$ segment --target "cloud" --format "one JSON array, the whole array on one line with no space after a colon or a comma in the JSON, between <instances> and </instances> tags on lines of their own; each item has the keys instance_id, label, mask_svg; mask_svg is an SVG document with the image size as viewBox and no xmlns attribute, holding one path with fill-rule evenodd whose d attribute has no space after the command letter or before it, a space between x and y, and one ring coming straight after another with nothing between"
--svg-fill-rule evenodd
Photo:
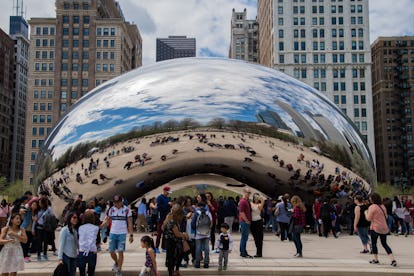
<instances>
[{"instance_id":1,"label":"cloud","mask_svg":"<svg viewBox=\"0 0 414 276\"><path fill-rule=\"evenodd\" d=\"M370 0L370 37L371 43L380 36L391 36L414 35L414 22L413 18L414 12L414 0L400 0L396 1L382 0Z\"/></svg>"},{"instance_id":2,"label":"cloud","mask_svg":"<svg viewBox=\"0 0 414 276\"><path fill-rule=\"evenodd\" d=\"M255 19L257 11L257 0L158 0L154 1L144 0L118 0L124 13L126 20L137 24L143 38L143 63L147 65L155 62L156 38L165 37L172 35L185 35L196 38L198 56L228 56L228 52L230 40L230 23L233 7L237 11L242 11L246 7L248 18ZM396 1L384 0L370 0L370 37L371 43L379 36L414 35L414 23L412 19L414 7L414 0L400 0ZM55 0L28 0L24 3L27 8L26 18L37 17L55 17ZM0 27L8 33L9 15L14 14L13 7L13 0L1 0L2 6L0 13Z\"/></svg>"}]
</instances>

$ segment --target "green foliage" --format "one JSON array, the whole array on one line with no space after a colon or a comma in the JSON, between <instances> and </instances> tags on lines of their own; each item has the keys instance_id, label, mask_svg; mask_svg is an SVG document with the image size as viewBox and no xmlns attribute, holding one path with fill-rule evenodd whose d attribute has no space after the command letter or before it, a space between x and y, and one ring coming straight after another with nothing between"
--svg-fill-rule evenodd
<instances>
[{"instance_id":1,"label":"green foliage","mask_svg":"<svg viewBox=\"0 0 414 276\"><path fill-rule=\"evenodd\" d=\"M23 181L22 180L18 180L18 181L8 184L6 188L2 191L0 193L2 196L6 196L8 198L8 202L12 202L16 199L22 196L26 190L24 189L26 188Z\"/></svg>"},{"instance_id":2,"label":"green foliage","mask_svg":"<svg viewBox=\"0 0 414 276\"><path fill-rule=\"evenodd\" d=\"M375 192L379 193L383 198L386 197L391 198L396 195L403 195L401 194L410 195L414 195L414 186L411 187L404 191L404 193L402 192L401 187L397 186L387 183L378 183L375 188Z\"/></svg>"}]
</instances>

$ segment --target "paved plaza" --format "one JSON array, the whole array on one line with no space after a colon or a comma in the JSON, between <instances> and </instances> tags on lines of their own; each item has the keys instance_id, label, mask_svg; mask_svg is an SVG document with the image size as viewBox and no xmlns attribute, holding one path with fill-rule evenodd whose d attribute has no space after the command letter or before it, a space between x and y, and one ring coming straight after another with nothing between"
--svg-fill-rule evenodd
<instances>
[{"instance_id":1,"label":"paved plaza","mask_svg":"<svg viewBox=\"0 0 414 276\"><path fill-rule=\"evenodd\" d=\"M257 259L246 259L239 256L239 249L240 234L234 234L234 249L229 258L229 271L217 272L218 253L210 253L210 269L181 268L182 275L308 275L333 275L337 276L348 275L414 275L414 262L413 258L414 248L414 236L389 236L389 244L394 252L398 265L395 269L389 266L390 261L379 243L379 255L380 265L368 264L372 257L368 254L361 254L361 244L358 237L342 233L338 239L331 237L325 238L312 234L303 234L302 239L304 245L303 258L293 258L295 251L294 243L285 241L281 243L280 238L266 232L264 240L263 258ZM138 275L141 268L145 261L145 251L140 246L140 239L143 235L135 232L134 243L127 245L123 270L123 276ZM57 263L57 257L49 256L50 262L40 262L34 261L25 265L25 271L18 274L33 275L51 275ZM107 250L109 244L104 244L103 249L98 256L96 276L115 275L111 270L113 263ZM162 275L167 275L165 264L165 253L157 254L157 261ZM253 239L251 235L248 244L248 251L252 256L256 253Z\"/></svg>"}]
</instances>

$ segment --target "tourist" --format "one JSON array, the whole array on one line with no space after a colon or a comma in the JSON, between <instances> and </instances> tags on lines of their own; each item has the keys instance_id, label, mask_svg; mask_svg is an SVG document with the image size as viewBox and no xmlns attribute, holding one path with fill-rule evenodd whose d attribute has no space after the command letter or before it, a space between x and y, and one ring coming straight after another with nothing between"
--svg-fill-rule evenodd
<instances>
[{"instance_id":1,"label":"tourist","mask_svg":"<svg viewBox=\"0 0 414 276\"><path fill-rule=\"evenodd\" d=\"M406 231L406 229L404 221L404 216L403 205L399 199L398 196L394 196L394 199L392 205L392 210L393 214L396 224L396 234L400 234L404 235Z\"/></svg>"},{"instance_id":2,"label":"tourist","mask_svg":"<svg viewBox=\"0 0 414 276\"><path fill-rule=\"evenodd\" d=\"M388 245L386 241L389 230L387 223L387 219L386 208L382 203L381 196L377 193L373 192L370 196L371 205L369 207L365 212L366 219L371 222L370 228L371 232L372 251L374 259L369 262L372 264L379 264L377 242L379 237L383 247L388 255L391 261L391 266L397 266L397 263L394 257L391 249Z\"/></svg>"},{"instance_id":3,"label":"tourist","mask_svg":"<svg viewBox=\"0 0 414 276\"><path fill-rule=\"evenodd\" d=\"M146 218L147 212L147 202L145 196L138 205L137 218L137 228L139 232L146 232L148 227L147 216Z\"/></svg>"},{"instance_id":4,"label":"tourist","mask_svg":"<svg viewBox=\"0 0 414 276\"><path fill-rule=\"evenodd\" d=\"M249 200L251 193L250 189L248 188L244 188L243 191L243 195L239 203L239 220L241 232L240 249L240 256L246 258L253 258L252 256L248 254L246 249L250 228L252 216L251 215L251 209L250 205Z\"/></svg>"},{"instance_id":5,"label":"tourist","mask_svg":"<svg viewBox=\"0 0 414 276\"><path fill-rule=\"evenodd\" d=\"M82 220L83 220L82 224L79 228L78 232L79 238L79 253L77 259L77 264L79 268L80 276L86 276L86 265L88 266L87 273L88 276L92 276L94 275L97 259L97 239L99 231L99 226L96 225L96 215L92 209L85 210Z\"/></svg>"},{"instance_id":6,"label":"tourist","mask_svg":"<svg viewBox=\"0 0 414 276\"><path fill-rule=\"evenodd\" d=\"M0 273L4 276L13 275L17 275L17 271L22 271L24 268L24 262L23 251L20 243L27 243L27 238L25 230L20 227L22 220L21 214L16 213L11 215L8 225L1 229L0 240L0 244L4 245L0 252Z\"/></svg>"},{"instance_id":7,"label":"tourist","mask_svg":"<svg viewBox=\"0 0 414 276\"><path fill-rule=\"evenodd\" d=\"M226 200L225 201L223 206L224 210L224 224L225 222L228 226L229 224L229 232L231 233L233 228L233 224L235 219L237 216L237 205L233 197L230 197Z\"/></svg>"},{"instance_id":8,"label":"tourist","mask_svg":"<svg viewBox=\"0 0 414 276\"><path fill-rule=\"evenodd\" d=\"M312 211L314 220L314 227L319 236L322 237L322 231L321 227L322 225L322 221L320 218L320 209L322 205L319 198L316 198L312 207Z\"/></svg>"},{"instance_id":9,"label":"tourist","mask_svg":"<svg viewBox=\"0 0 414 276\"><path fill-rule=\"evenodd\" d=\"M60 232L59 248L58 255L58 262L66 265L68 271L70 276L76 276L76 259L78 255L78 234L76 229L78 222L78 215L75 213L71 213L67 216L66 225Z\"/></svg>"},{"instance_id":10,"label":"tourist","mask_svg":"<svg viewBox=\"0 0 414 276\"><path fill-rule=\"evenodd\" d=\"M109 249L111 257L114 261L112 271L116 272L116 276L122 276L122 267L124 258L124 254L127 234L129 233L129 242L132 243L133 241L133 233L132 212L128 207L124 206L122 197L119 195L115 195L113 199L114 205L110 208L102 226L107 226L111 221L111 226L109 238L110 238Z\"/></svg>"},{"instance_id":11,"label":"tourist","mask_svg":"<svg viewBox=\"0 0 414 276\"><path fill-rule=\"evenodd\" d=\"M33 219L37 214L39 209L38 204L38 199L36 198L32 198L27 204L26 208L24 210L22 215L23 217L23 221L21 225L21 228L25 229L27 237L27 241L26 243L22 243L23 252L24 256L24 260L26 263L30 262L30 257L29 252L31 248L33 251L36 246L36 241L34 238L32 231L34 227Z\"/></svg>"},{"instance_id":12,"label":"tourist","mask_svg":"<svg viewBox=\"0 0 414 276\"><path fill-rule=\"evenodd\" d=\"M276 203L276 201L271 198L268 198L266 201L265 206L266 214L266 218L265 231L270 231L269 228L270 226L272 229L272 233L275 234L277 233L278 229L278 228L275 215L274 214Z\"/></svg>"},{"instance_id":13,"label":"tourist","mask_svg":"<svg viewBox=\"0 0 414 276\"><path fill-rule=\"evenodd\" d=\"M303 247L301 240L301 234L306 224L306 208L303 203L300 197L296 195L292 197L291 202L293 210L292 218L293 228L292 235L292 239L294 242L297 251L295 255L293 256L299 257L303 257L302 253Z\"/></svg>"},{"instance_id":14,"label":"tourist","mask_svg":"<svg viewBox=\"0 0 414 276\"><path fill-rule=\"evenodd\" d=\"M291 210L292 208L290 202L288 202L289 197L286 195L284 196L279 196L279 199L281 201L277 203L275 207L275 211L274 213L276 217L276 220L279 225L280 229L280 235L281 241L288 240L286 239L292 240L291 235L292 234L288 233L289 224L291 217Z\"/></svg>"},{"instance_id":15,"label":"tourist","mask_svg":"<svg viewBox=\"0 0 414 276\"><path fill-rule=\"evenodd\" d=\"M368 208L368 207L365 203L362 196L361 195L357 195L354 200L356 205L354 211L355 215L354 224L354 231L358 233L358 235L361 240L363 246L363 250L359 253L365 254L370 252L368 249L368 245L370 242L368 232L370 224L368 220L367 220L365 216L365 212Z\"/></svg>"},{"instance_id":16,"label":"tourist","mask_svg":"<svg viewBox=\"0 0 414 276\"><path fill-rule=\"evenodd\" d=\"M139 276L159 276L160 274L158 271L157 266L154 242L152 238L148 236L143 236L141 239L141 247L146 249L146 253L145 264L141 271Z\"/></svg>"},{"instance_id":17,"label":"tourist","mask_svg":"<svg viewBox=\"0 0 414 276\"><path fill-rule=\"evenodd\" d=\"M210 234L210 238L212 249L213 250L214 250L215 238L215 231L217 224L217 216L218 204L216 200L214 198L212 193L211 192L207 192L206 195L206 203L209 209L210 213L212 217L212 222Z\"/></svg>"},{"instance_id":18,"label":"tourist","mask_svg":"<svg viewBox=\"0 0 414 276\"><path fill-rule=\"evenodd\" d=\"M180 276L179 270L181 262L183 255L183 240L188 240L188 235L180 230L181 223L184 217L182 207L178 204L174 204L171 209L171 213L167 215L163 224L162 227L164 231L166 250L166 265L168 269L169 276Z\"/></svg>"},{"instance_id":19,"label":"tourist","mask_svg":"<svg viewBox=\"0 0 414 276\"><path fill-rule=\"evenodd\" d=\"M253 194L253 201L251 204L251 211L252 217L251 228L251 232L254 238L255 243L256 247L256 253L255 258L262 258L263 240L264 236L263 231L263 219L261 216L265 201L265 198L260 196L258 193L254 193L256 194Z\"/></svg>"},{"instance_id":20,"label":"tourist","mask_svg":"<svg viewBox=\"0 0 414 276\"><path fill-rule=\"evenodd\" d=\"M209 210L206 206L205 202L202 201L197 204L197 208L191 222L192 229L195 234L195 261L194 268L200 268L200 265L202 252L204 252L204 268L209 268L209 248L210 236L212 221L212 216Z\"/></svg>"},{"instance_id":21,"label":"tourist","mask_svg":"<svg viewBox=\"0 0 414 276\"><path fill-rule=\"evenodd\" d=\"M0 229L1 229L6 226L8 217L9 217L10 213L10 208L6 200L7 199L3 199L0 204Z\"/></svg>"},{"instance_id":22,"label":"tourist","mask_svg":"<svg viewBox=\"0 0 414 276\"><path fill-rule=\"evenodd\" d=\"M183 209L184 215L185 215L183 227L185 227L187 235L189 237L187 241L189 245L190 249L189 251L185 252L184 253L183 259L185 263L181 266L184 267L188 267L189 261L189 255L191 254L192 258L192 262L194 263L195 257L195 232L192 231L191 223L195 212L194 208L192 204L193 203L191 197L187 196L185 199Z\"/></svg>"},{"instance_id":23,"label":"tourist","mask_svg":"<svg viewBox=\"0 0 414 276\"><path fill-rule=\"evenodd\" d=\"M216 248L220 249L219 250L219 264L218 269L219 271L223 270L227 270L228 262L228 256L231 252L233 248L233 239L229 231L229 225L225 223L222 223L220 227L221 232L216 243ZM223 262L223 258L224 260L224 265Z\"/></svg>"},{"instance_id":24,"label":"tourist","mask_svg":"<svg viewBox=\"0 0 414 276\"><path fill-rule=\"evenodd\" d=\"M336 210L333 204L329 203L327 199L322 200L323 203L320 208L320 217L322 221L324 235L327 239L329 231L333 231L332 232L335 238L337 238L338 237L333 227L332 228L333 222L333 220L336 220L336 213L335 215Z\"/></svg>"},{"instance_id":25,"label":"tourist","mask_svg":"<svg viewBox=\"0 0 414 276\"><path fill-rule=\"evenodd\" d=\"M152 232L156 232L157 228L158 211L156 203L156 198L154 197L152 198L151 199L149 205L151 219L149 220L151 221L150 226L150 231Z\"/></svg>"},{"instance_id":26,"label":"tourist","mask_svg":"<svg viewBox=\"0 0 414 276\"><path fill-rule=\"evenodd\" d=\"M39 201L39 210L33 221L35 222L34 234L35 234L38 241L37 252L37 260L41 262L41 254L43 251L43 259L47 261L48 260L47 251L48 245L54 243L54 233L47 231L44 226L44 221L45 217L49 215L54 216L53 210L49 204L49 200L45 197L41 197Z\"/></svg>"},{"instance_id":27,"label":"tourist","mask_svg":"<svg viewBox=\"0 0 414 276\"><path fill-rule=\"evenodd\" d=\"M157 207L159 215L158 219L157 228L156 249L155 248L156 253L160 253L159 249L160 243L163 250L164 251L165 251L164 236L162 240L161 241L162 232L163 234L162 226L167 215L170 211L171 207L170 199L167 195L171 194L171 189L168 185L163 187L163 191L157 198Z\"/></svg>"}]
</instances>

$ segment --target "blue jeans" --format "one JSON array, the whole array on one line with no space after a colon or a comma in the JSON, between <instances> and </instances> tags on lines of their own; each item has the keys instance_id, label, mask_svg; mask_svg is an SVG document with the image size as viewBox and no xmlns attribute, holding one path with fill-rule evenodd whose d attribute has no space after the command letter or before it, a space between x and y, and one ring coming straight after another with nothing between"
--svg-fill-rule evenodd
<instances>
[{"instance_id":1,"label":"blue jeans","mask_svg":"<svg viewBox=\"0 0 414 276\"><path fill-rule=\"evenodd\" d=\"M78 259L77 258L80 275L81 276L85 276L86 274L86 265L88 265L87 274L89 276L90 276L94 275L97 259L97 255L96 253L88 252L90 253L86 256L84 256L84 252L79 252Z\"/></svg>"},{"instance_id":2,"label":"blue jeans","mask_svg":"<svg viewBox=\"0 0 414 276\"><path fill-rule=\"evenodd\" d=\"M62 259L63 263L66 265L70 276L75 276L76 274L76 267L77 265L76 260L78 259L74 258L71 258L69 257L65 254L63 254Z\"/></svg>"},{"instance_id":3,"label":"blue jeans","mask_svg":"<svg viewBox=\"0 0 414 276\"><path fill-rule=\"evenodd\" d=\"M248 238L250 231L250 225L243 221L244 222L240 222L241 233L240 248L240 255L243 257L247 256L248 254L246 250L246 246L247 244Z\"/></svg>"},{"instance_id":4,"label":"blue jeans","mask_svg":"<svg viewBox=\"0 0 414 276\"><path fill-rule=\"evenodd\" d=\"M370 240L368 233L368 227L358 227L358 235L361 240L361 241L364 246L368 244Z\"/></svg>"},{"instance_id":5,"label":"blue jeans","mask_svg":"<svg viewBox=\"0 0 414 276\"><path fill-rule=\"evenodd\" d=\"M109 239L110 238L109 246L109 250L111 253L116 251L119 252L123 252L125 251L126 239L126 234L114 234L110 233Z\"/></svg>"},{"instance_id":6,"label":"blue jeans","mask_svg":"<svg viewBox=\"0 0 414 276\"><path fill-rule=\"evenodd\" d=\"M272 232L275 233L277 232L278 228L276 220L276 218L272 212L269 216L269 218L267 222L265 227L266 231L269 229L269 226L272 226Z\"/></svg>"},{"instance_id":7,"label":"blue jeans","mask_svg":"<svg viewBox=\"0 0 414 276\"><path fill-rule=\"evenodd\" d=\"M302 254L303 244L302 246L301 238L301 234L302 233L293 231L292 234L292 240L293 240L298 254Z\"/></svg>"},{"instance_id":8,"label":"blue jeans","mask_svg":"<svg viewBox=\"0 0 414 276\"><path fill-rule=\"evenodd\" d=\"M204 252L204 265L208 265L209 263L209 237L205 237L207 238L197 239L195 240L196 246L195 251L196 258L195 262L195 266L199 267L200 265L201 256L201 252Z\"/></svg>"}]
</instances>

